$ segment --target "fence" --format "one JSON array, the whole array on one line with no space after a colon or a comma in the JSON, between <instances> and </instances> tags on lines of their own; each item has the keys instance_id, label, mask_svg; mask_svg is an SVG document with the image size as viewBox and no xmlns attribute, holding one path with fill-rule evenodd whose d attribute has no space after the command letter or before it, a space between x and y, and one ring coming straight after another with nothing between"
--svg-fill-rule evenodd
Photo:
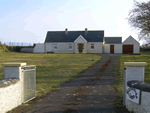
<instances>
[{"instance_id":1,"label":"fence","mask_svg":"<svg viewBox=\"0 0 150 113\"><path fill-rule=\"evenodd\" d=\"M33 46L34 44L29 43L17 42L0 42L0 44L4 44L8 46Z\"/></svg>"},{"instance_id":2,"label":"fence","mask_svg":"<svg viewBox=\"0 0 150 113\"><path fill-rule=\"evenodd\" d=\"M36 97L35 93L36 89L36 67L35 65L27 66L26 67L26 63L3 63L2 66L4 66L5 78L5 80L1 80L0 83L0 113L4 113L14 108L23 103L25 103L35 98Z\"/></svg>"},{"instance_id":3,"label":"fence","mask_svg":"<svg viewBox=\"0 0 150 113\"><path fill-rule=\"evenodd\" d=\"M146 84L144 81L144 66L148 65L147 64L146 62L126 62L123 64L127 67L124 68L124 97L123 106L127 108L130 112L132 111L138 113L150 113L150 84Z\"/></svg>"},{"instance_id":4,"label":"fence","mask_svg":"<svg viewBox=\"0 0 150 113\"><path fill-rule=\"evenodd\" d=\"M35 93L36 89L36 70L35 72L36 68L34 65L29 65L31 66L24 66L22 67L23 71L23 95L24 93L23 98L23 102L25 103L29 101L30 100L34 99L36 96L36 91Z\"/></svg>"}]
</instances>

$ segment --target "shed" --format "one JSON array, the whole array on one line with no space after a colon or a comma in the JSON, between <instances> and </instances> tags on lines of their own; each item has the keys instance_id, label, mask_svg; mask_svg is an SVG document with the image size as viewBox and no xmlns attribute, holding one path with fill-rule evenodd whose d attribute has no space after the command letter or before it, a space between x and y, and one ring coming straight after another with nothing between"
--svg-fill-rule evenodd
<instances>
[{"instance_id":1,"label":"shed","mask_svg":"<svg viewBox=\"0 0 150 113\"><path fill-rule=\"evenodd\" d=\"M45 52L44 43L35 43L35 46L33 50L33 53L44 53Z\"/></svg>"},{"instance_id":2,"label":"shed","mask_svg":"<svg viewBox=\"0 0 150 113\"><path fill-rule=\"evenodd\" d=\"M129 54L127 53L135 54L139 54L140 50L140 43L136 40L130 35L122 44L123 44L122 47L123 45L122 49L123 47L123 54Z\"/></svg>"},{"instance_id":3,"label":"shed","mask_svg":"<svg viewBox=\"0 0 150 113\"><path fill-rule=\"evenodd\" d=\"M111 54L116 53L122 53L122 37L104 37L104 42L103 49L103 53L113 53Z\"/></svg>"},{"instance_id":4,"label":"shed","mask_svg":"<svg viewBox=\"0 0 150 113\"><path fill-rule=\"evenodd\" d=\"M20 52L29 53L33 53L33 48L21 48Z\"/></svg>"}]
</instances>

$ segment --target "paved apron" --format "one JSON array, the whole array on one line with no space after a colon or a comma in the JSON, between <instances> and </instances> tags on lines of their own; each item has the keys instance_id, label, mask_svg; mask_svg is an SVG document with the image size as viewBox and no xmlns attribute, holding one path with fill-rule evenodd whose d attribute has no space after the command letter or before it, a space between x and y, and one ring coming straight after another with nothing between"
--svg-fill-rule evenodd
<instances>
[{"instance_id":1,"label":"paved apron","mask_svg":"<svg viewBox=\"0 0 150 113\"><path fill-rule=\"evenodd\" d=\"M119 57L119 55L109 54L96 54L103 56L103 59L97 63L84 73L75 79L67 82L57 89L52 92L51 92L44 98L40 100L39 101L32 109L28 110L23 113L116 113L113 103L114 103L115 95L113 91L114 90L115 78L115 68L116 68ZM102 65L108 60L111 55L112 59L112 60L110 64L105 72L98 72Z\"/></svg>"}]
</instances>

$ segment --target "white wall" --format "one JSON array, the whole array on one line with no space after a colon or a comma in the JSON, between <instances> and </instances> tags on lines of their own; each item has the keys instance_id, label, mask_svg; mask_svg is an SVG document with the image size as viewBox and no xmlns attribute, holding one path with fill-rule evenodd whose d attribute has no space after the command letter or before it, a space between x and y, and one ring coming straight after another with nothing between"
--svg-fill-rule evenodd
<instances>
[{"instance_id":1,"label":"white wall","mask_svg":"<svg viewBox=\"0 0 150 113\"><path fill-rule=\"evenodd\" d=\"M140 52L140 44L134 44L134 52L135 54L139 54Z\"/></svg>"},{"instance_id":2,"label":"white wall","mask_svg":"<svg viewBox=\"0 0 150 113\"><path fill-rule=\"evenodd\" d=\"M100 42L88 42L87 45L87 53L102 53L102 44L104 43ZM91 44L94 44L94 50L91 50Z\"/></svg>"},{"instance_id":3,"label":"white wall","mask_svg":"<svg viewBox=\"0 0 150 113\"><path fill-rule=\"evenodd\" d=\"M74 43L75 42L54 42L52 43L46 43L46 51L48 52L49 51L53 51L55 53L74 53L75 52L74 48L75 50ZM54 44L57 44L57 50L54 50ZM72 50L69 50L69 44L72 44Z\"/></svg>"},{"instance_id":4,"label":"white wall","mask_svg":"<svg viewBox=\"0 0 150 113\"><path fill-rule=\"evenodd\" d=\"M115 44L114 47L114 53L122 53L122 44Z\"/></svg>"},{"instance_id":5,"label":"white wall","mask_svg":"<svg viewBox=\"0 0 150 113\"><path fill-rule=\"evenodd\" d=\"M46 43L46 52L52 52L53 50L53 43Z\"/></svg>"},{"instance_id":6,"label":"white wall","mask_svg":"<svg viewBox=\"0 0 150 113\"><path fill-rule=\"evenodd\" d=\"M146 92L142 91L141 94L141 109L142 113L147 113L145 112L150 113L150 92Z\"/></svg>"},{"instance_id":7,"label":"white wall","mask_svg":"<svg viewBox=\"0 0 150 113\"><path fill-rule=\"evenodd\" d=\"M45 47L44 43L39 44L41 43L37 44L36 44L33 50L33 53L44 53L45 51Z\"/></svg>"},{"instance_id":8,"label":"white wall","mask_svg":"<svg viewBox=\"0 0 150 113\"><path fill-rule=\"evenodd\" d=\"M147 92L141 91L141 104L137 104L129 100L127 100L127 105L126 106L128 110L128 111L132 111L132 110L136 113L150 113L150 92Z\"/></svg>"},{"instance_id":9,"label":"white wall","mask_svg":"<svg viewBox=\"0 0 150 113\"><path fill-rule=\"evenodd\" d=\"M103 45L104 47L103 53L110 53L110 45L109 44L105 44Z\"/></svg>"},{"instance_id":10,"label":"white wall","mask_svg":"<svg viewBox=\"0 0 150 113\"><path fill-rule=\"evenodd\" d=\"M114 53L122 53L122 44L104 44L104 52L102 53L110 53L110 45L114 45Z\"/></svg>"},{"instance_id":11,"label":"white wall","mask_svg":"<svg viewBox=\"0 0 150 113\"><path fill-rule=\"evenodd\" d=\"M22 97L21 89L22 85L21 87L21 82L20 79L17 83L13 84L10 85L6 87L2 87L2 89L0 86L0 113L4 113L16 107L22 103L22 99L21 101ZM0 85L2 85L1 83Z\"/></svg>"}]
</instances>

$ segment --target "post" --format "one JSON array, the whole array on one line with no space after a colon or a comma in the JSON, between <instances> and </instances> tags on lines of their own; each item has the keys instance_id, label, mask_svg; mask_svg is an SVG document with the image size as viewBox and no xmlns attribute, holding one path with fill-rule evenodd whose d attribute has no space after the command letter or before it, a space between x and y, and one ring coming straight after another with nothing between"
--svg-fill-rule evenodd
<instances>
[{"instance_id":1,"label":"post","mask_svg":"<svg viewBox=\"0 0 150 113\"><path fill-rule=\"evenodd\" d=\"M46 53L46 43L44 43L45 47L45 55Z\"/></svg>"},{"instance_id":2,"label":"post","mask_svg":"<svg viewBox=\"0 0 150 113\"><path fill-rule=\"evenodd\" d=\"M127 104L125 104L126 94L126 85L125 87L126 83L125 85L126 81L126 68L124 68L124 88L123 101L123 106L125 109L125 105Z\"/></svg>"}]
</instances>

